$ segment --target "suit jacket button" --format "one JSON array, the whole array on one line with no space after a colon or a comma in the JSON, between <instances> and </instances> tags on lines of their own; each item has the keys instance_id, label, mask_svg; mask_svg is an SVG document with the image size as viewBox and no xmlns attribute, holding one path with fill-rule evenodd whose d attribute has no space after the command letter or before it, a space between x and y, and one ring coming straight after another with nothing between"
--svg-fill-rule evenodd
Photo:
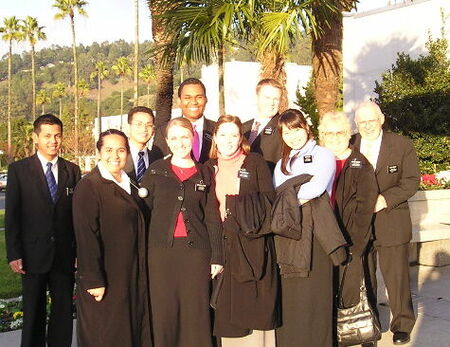
<instances>
[{"instance_id":1,"label":"suit jacket button","mask_svg":"<svg viewBox=\"0 0 450 347\"><path fill-rule=\"evenodd\" d=\"M178 196L178 200L181 201L184 199L183 196Z\"/></svg>"},{"instance_id":2,"label":"suit jacket button","mask_svg":"<svg viewBox=\"0 0 450 347\"><path fill-rule=\"evenodd\" d=\"M54 240L54 236L51 236L50 239L51 242L54 242L55 238Z\"/></svg>"},{"instance_id":3,"label":"suit jacket button","mask_svg":"<svg viewBox=\"0 0 450 347\"><path fill-rule=\"evenodd\" d=\"M191 246L193 246L193 241L188 241L188 245Z\"/></svg>"},{"instance_id":4,"label":"suit jacket button","mask_svg":"<svg viewBox=\"0 0 450 347\"><path fill-rule=\"evenodd\" d=\"M181 211L184 212L186 211L186 209L183 205L183 207L181 207Z\"/></svg>"}]
</instances>

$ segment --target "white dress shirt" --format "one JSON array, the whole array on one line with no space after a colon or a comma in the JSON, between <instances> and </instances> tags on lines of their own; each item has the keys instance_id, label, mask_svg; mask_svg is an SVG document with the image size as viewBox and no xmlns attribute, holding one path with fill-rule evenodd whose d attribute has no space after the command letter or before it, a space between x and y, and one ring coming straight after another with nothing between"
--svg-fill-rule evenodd
<instances>
[{"instance_id":1,"label":"white dress shirt","mask_svg":"<svg viewBox=\"0 0 450 347\"><path fill-rule=\"evenodd\" d=\"M129 194L131 194L131 188L130 179L126 173L122 170L121 173L121 182L118 182L113 176L106 168L103 163L99 160L98 165L98 166L101 176L105 179L113 181L115 183Z\"/></svg>"},{"instance_id":2,"label":"white dress shirt","mask_svg":"<svg viewBox=\"0 0 450 347\"><path fill-rule=\"evenodd\" d=\"M58 160L58 156L57 156L52 160L50 161L43 157L39 150L37 152L38 159L40 160L43 170L45 176L45 174L47 170L47 163L51 161L52 165L51 169L55 179L57 185L58 183L58 166L57 162Z\"/></svg>"},{"instance_id":3,"label":"white dress shirt","mask_svg":"<svg viewBox=\"0 0 450 347\"><path fill-rule=\"evenodd\" d=\"M373 140L368 140L361 137L361 140L360 151L368 160L371 164L375 171L379 155L383 133L383 131L380 131L380 133L377 139Z\"/></svg>"},{"instance_id":4,"label":"white dress shirt","mask_svg":"<svg viewBox=\"0 0 450 347\"><path fill-rule=\"evenodd\" d=\"M147 169L149 165L148 148L146 145L142 150L139 150L130 140L129 144L130 148L130 154L132 157L133 162L136 174L137 172L139 156L139 152L142 151L144 152L143 158L144 160L146 170Z\"/></svg>"}]
</instances>

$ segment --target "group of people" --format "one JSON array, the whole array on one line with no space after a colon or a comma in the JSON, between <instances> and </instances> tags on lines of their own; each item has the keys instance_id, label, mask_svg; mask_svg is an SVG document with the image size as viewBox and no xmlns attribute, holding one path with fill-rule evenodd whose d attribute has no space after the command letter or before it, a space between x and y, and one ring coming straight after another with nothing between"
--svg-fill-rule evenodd
<instances>
[{"instance_id":1,"label":"group of people","mask_svg":"<svg viewBox=\"0 0 450 347\"><path fill-rule=\"evenodd\" d=\"M257 86L257 116L243 125L238 117L223 114L216 122L206 119L203 114L207 100L205 87L199 79L189 78L179 86L178 95L183 117L171 119L155 118L150 108L138 106L128 113L129 134L113 129L102 132L97 142L98 165L81 180L79 167L59 157L64 124L56 117L44 114L35 121L33 136L37 149L37 154L9 165L6 201L6 229L7 257L12 270L22 275L24 315L21 346L70 346L72 337L72 290L76 279L77 326L78 346L150 346L161 347L256 346L260 347L335 346L334 311L335 279L345 263L347 273L342 293L343 304L348 307L358 304L361 276L366 279L372 304L376 310L376 269L378 262L388 291L394 345L407 343L415 321L409 285L408 246L411 236L411 224L407 200L416 192L420 178L415 151L410 140L382 129L385 117L374 102L364 102L356 111L354 120L359 133L352 136L352 123L343 112L329 112L321 118L317 141L303 113L295 108L278 113L283 87L273 79L261 80ZM46 335L46 293L48 289L52 302Z\"/></svg>"}]
</instances>

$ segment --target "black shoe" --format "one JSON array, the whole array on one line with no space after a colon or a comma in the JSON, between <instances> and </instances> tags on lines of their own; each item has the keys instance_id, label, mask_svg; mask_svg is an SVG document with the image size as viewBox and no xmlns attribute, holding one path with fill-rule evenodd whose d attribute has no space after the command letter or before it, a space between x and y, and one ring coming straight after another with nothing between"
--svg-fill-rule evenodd
<instances>
[{"instance_id":1,"label":"black shoe","mask_svg":"<svg viewBox=\"0 0 450 347\"><path fill-rule=\"evenodd\" d=\"M396 345L401 345L409 342L410 340L410 333L397 331L398 332L394 332L393 337L393 344Z\"/></svg>"}]
</instances>

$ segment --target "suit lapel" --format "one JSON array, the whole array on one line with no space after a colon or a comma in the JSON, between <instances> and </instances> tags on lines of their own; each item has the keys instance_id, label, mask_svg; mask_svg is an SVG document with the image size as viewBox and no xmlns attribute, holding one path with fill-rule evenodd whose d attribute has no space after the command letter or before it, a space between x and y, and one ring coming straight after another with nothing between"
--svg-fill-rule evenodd
<instances>
[{"instance_id":1,"label":"suit lapel","mask_svg":"<svg viewBox=\"0 0 450 347\"><path fill-rule=\"evenodd\" d=\"M64 161L60 158L58 160L58 178L57 187L58 185L57 192L57 196L56 201L57 203L59 199L67 186L67 182L69 177L69 172L68 174L67 168Z\"/></svg>"},{"instance_id":2,"label":"suit lapel","mask_svg":"<svg viewBox=\"0 0 450 347\"><path fill-rule=\"evenodd\" d=\"M136 181L136 171L135 171L133 159L131 153L127 156L126 166L125 164L124 170L127 174L132 180Z\"/></svg>"},{"instance_id":3,"label":"suit lapel","mask_svg":"<svg viewBox=\"0 0 450 347\"><path fill-rule=\"evenodd\" d=\"M31 157L31 161L30 163L32 175L33 176L37 179L38 183L38 189L42 191L41 192L44 198L48 200L48 202L49 202L53 203L45 176L42 166L42 165L36 153Z\"/></svg>"},{"instance_id":4,"label":"suit lapel","mask_svg":"<svg viewBox=\"0 0 450 347\"><path fill-rule=\"evenodd\" d=\"M383 132L380 148L375 173L378 174L382 169L385 165L388 159L390 151L391 145L389 138L386 133L387 132Z\"/></svg>"},{"instance_id":5,"label":"suit lapel","mask_svg":"<svg viewBox=\"0 0 450 347\"><path fill-rule=\"evenodd\" d=\"M213 133L214 131L214 123L209 120L205 118L204 121L203 133L202 144L201 152L199 160L200 162L204 162L208 160L209 158L209 153L211 146Z\"/></svg>"}]
</instances>

